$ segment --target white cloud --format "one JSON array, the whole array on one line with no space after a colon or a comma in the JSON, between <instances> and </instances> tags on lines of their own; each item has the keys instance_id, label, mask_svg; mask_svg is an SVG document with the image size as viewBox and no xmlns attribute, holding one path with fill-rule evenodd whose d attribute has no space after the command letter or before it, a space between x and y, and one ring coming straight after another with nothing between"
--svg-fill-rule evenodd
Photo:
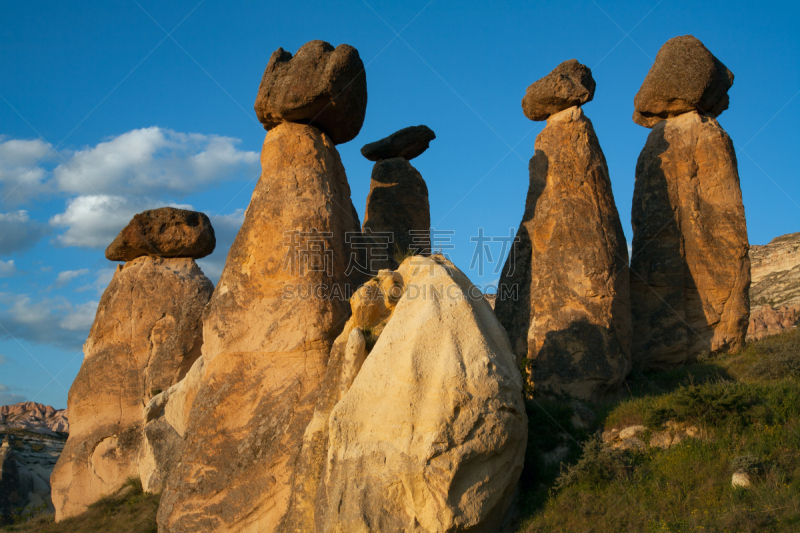
<instances>
[{"instance_id":1,"label":"white cloud","mask_svg":"<svg viewBox=\"0 0 800 533\"><path fill-rule=\"evenodd\" d=\"M62 191L87 195L111 194L115 195L128 194L148 195L168 193L181 194L194 193L206 186L230 179L243 171L247 177L258 173L259 155L255 152L242 151L235 147L241 142L234 138L212 135L182 133L157 127L150 127L130 131L109 140L76 152L69 158L69 162L60 164L54 171L55 180Z\"/></svg>"},{"instance_id":2,"label":"white cloud","mask_svg":"<svg viewBox=\"0 0 800 533\"><path fill-rule=\"evenodd\" d=\"M91 301L75 306L73 310L68 314L64 318L60 323L61 328L72 331L88 332L94 320L97 310L99 301Z\"/></svg>"},{"instance_id":3,"label":"white cloud","mask_svg":"<svg viewBox=\"0 0 800 533\"><path fill-rule=\"evenodd\" d=\"M73 280L77 278L85 275L89 273L89 269L81 269L77 270L69 270L60 272L57 276L56 280L54 284L57 289L66 285Z\"/></svg>"},{"instance_id":4,"label":"white cloud","mask_svg":"<svg viewBox=\"0 0 800 533\"><path fill-rule=\"evenodd\" d=\"M98 295L102 295L103 293L110 283L116 270L116 267L110 267L98 270L95 272L95 280L91 283L80 287L74 290L79 293L91 290L95 290Z\"/></svg>"},{"instance_id":5,"label":"white cloud","mask_svg":"<svg viewBox=\"0 0 800 533\"><path fill-rule=\"evenodd\" d=\"M41 140L20 140L16 139L6 140L0 136L0 181L0 202L7 204L19 204L39 195L51 188L46 181L48 171L40 165L43 159L48 159L53 154L51 145Z\"/></svg>"},{"instance_id":6,"label":"white cloud","mask_svg":"<svg viewBox=\"0 0 800 533\"><path fill-rule=\"evenodd\" d=\"M17 270L13 260L6 261L0 260L0 277L10 277L16 274Z\"/></svg>"},{"instance_id":7,"label":"white cloud","mask_svg":"<svg viewBox=\"0 0 800 533\"><path fill-rule=\"evenodd\" d=\"M0 405L9 405L18 403L24 401L25 397L22 395L11 393L10 390L11 390L7 385L0 383Z\"/></svg>"},{"instance_id":8,"label":"white cloud","mask_svg":"<svg viewBox=\"0 0 800 533\"><path fill-rule=\"evenodd\" d=\"M63 246L74 246L94 248L106 248L121 230L132 218L136 214L142 211L159 207L163 207L165 203L148 198L127 197L106 195L87 195L74 198L68 202L65 212L54 216L50 220L51 226L67 228L65 232L56 237L56 241ZM176 204L166 204L175 207L191 209L191 206Z\"/></svg>"},{"instance_id":9,"label":"white cloud","mask_svg":"<svg viewBox=\"0 0 800 533\"><path fill-rule=\"evenodd\" d=\"M48 231L47 227L38 221L30 219L27 211L23 210L0 214L0 255L6 255L15 252L22 251L31 247Z\"/></svg>"},{"instance_id":10,"label":"white cloud","mask_svg":"<svg viewBox=\"0 0 800 533\"><path fill-rule=\"evenodd\" d=\"M228 254L230 248L244 220L244 209L238 209L231 214L227 215L219 215L210 217L215 232L216 242L216 247L214 252L208 257L198 260L197 262L207 277L216 285L224 267Z\"/></svg>"},{"instance_id":11,"label":"white cloud","mask_svg":"<svg viewBox=\"0 0 800 533\"><path fill-rule=\"evenodd\" d=\"M87 337L91 321L87 322L87 315L93 305L96 310L97 302L88 302L84 304L75 305L63 298L45 298L39 301L34 301L26 294L0 293L0 324L4 324L0 331L0 338L13 338L41 344L51 344L70 351L80 350ZM75 318L69 317L75 314Z\"/></svg>"}]
</instances>

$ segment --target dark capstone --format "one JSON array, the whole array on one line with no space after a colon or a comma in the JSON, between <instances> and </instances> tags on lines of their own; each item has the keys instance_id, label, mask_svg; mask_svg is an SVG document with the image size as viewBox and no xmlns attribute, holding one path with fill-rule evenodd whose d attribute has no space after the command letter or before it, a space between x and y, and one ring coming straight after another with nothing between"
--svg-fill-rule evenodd
<instances>
[{"instance_id":1,"label":"dark capstone","mask_svg":"<svg viewBox=\"0 0 800 533\"><path fill-rule=\"evenodd\" d=\"M363 146L361 152L364 157L371 161L376 161L398 157L410 160L422 154L429 147L429 143L436 138L434 133L428 126L420 125L405 128L375 142Z\"/></svg>"},{"instance_id":2,"label":"dark capstone","mask_svg":"<svg viewBox=\"0 0 800 533\"><path fill-rule=\"evenodd\" d=\"M570 59L561 63L549 74L529 86L522 101L523 110L526 117L535 121L545 120L551 115L573 106L579 106L592 100L594 95L595 83L589 68L574 59Z\"/></svg>"},{"instance_id":3,"label":"dark capstone","mask_svg":"<svg viewBox=\"0 0 800 533\"><path fill-rule=\"evenodd\" d=\"M365 116L367 101L367 87L364 66L355 47L343 44L334 49L328 42L316 40L307 43L298 50L295 56L281 48L273 52L263 75L254 107L259 120L267 130L277 126L283 122L292 122L313 125L328 135L335 144L345 143L356 137L362 127Z\"/></svg>"},{"instance_id":4,"label":"dark capstone","mask_svg":"<svg viewBox=\"0 0 800 533\"><path fill-rule=\"evenodd\" d=\"M635 109L633 119L635 123L650 128L662 120L695 110L710 117L716 117L729 107L728 91L734 82L734 74L706 48L701 41L690 35L674 37L666 42L659 51L651 68L634 100Z\"/></svg>"},{"instance_id":5,"label":"dark capstone","mask_svg":"<svg viewBox=\"0 0 800 533\"><path fill-rule=\"evenodd\" d=\"M140 256L179 257L201 258L213 253L216 244L215 233L208 217L204 213L168 207L138 213L108 247L105 253L107 259L111 261L130 261Z\"/></svg>"}]
</instances>

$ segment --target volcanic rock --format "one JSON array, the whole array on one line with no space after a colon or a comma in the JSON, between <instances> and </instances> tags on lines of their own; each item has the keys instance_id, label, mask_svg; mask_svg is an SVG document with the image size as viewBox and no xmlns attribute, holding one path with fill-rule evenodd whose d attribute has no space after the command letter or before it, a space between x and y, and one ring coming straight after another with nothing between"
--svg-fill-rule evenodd
<instances>
[{"instance_id":1,"label":"volcanic rock","mask_svg":"<svg viewBox=\"0 0 800 533\"><path fill-rule=\"evenodd\" d=\"M547 75L529 86L522 101L522 105L525 116L531 120L538 121L546 120L549 116L571 107L583 105L593 99L595 88L595 82L589 68L575 60L571 59L563 62Z\"/></svg>"},{"instance_id":2,"label":"volcanic rock","mask_svg":"<svg viewBox=\"0 0 800 533\"><path fill-rule=\"evenodd\" d=\"M158 513L159 528L175 533L201 531L274 531L287 509L291 482L306 429L312 417L332 345L349 316L349 283L355 283L346 273L351 256L346 233L360 234L358 217L350 199L350 190L340 157L330 137L313 126L286 122L273 128L266 137L261 154L262 175L254 191L241 228L231 248L221 278L204 315L203 369L185 432L185 447L180 462L169 476Z\"/></svg>"},{"instance_id":3,"label":"volcanic rock","mask_svg":"<svg viewBox=\"0 0 800 533\"><path fill-rule=\"evenodd\" d=\"M131 261L141 256L202 258L211 254L216 246L215 234L208 217L203 213L169 207L145 211L136 215L107 248L105 254L109 261Z\"/></svg>"},{"instance_id":4,"label":"volcanic rock","mask_svg":"<svg viewBox=\"0 0 800 533\"><path fill-rule=\"evenodd\" d=\"M364 157L371 161L375 161L399 157L410 160L420 155L428 149L430 141L436 138L434 132L425 125L418 125L402 129L384 138L362 147L361 152Z\"/></svg>"},{"instance_id":5,"label":"volcanic rock","mask_svg":"<svg viewBox=\"0 0 800 533\"><path fill-rule=\"evenodd\" d=\"M784 306L800 306L800 232L777 237L766 245L751 245L749 255L751 262L751 276L750 297L751 313L765 305L777 308Z\"/></svg>"},{"instance_id":6,"label":"volcanic rock","mask_svg":"<svg viewBox=\"0 0 800 533\"><path fill-rule=\"evenodd\" d=\"M662 120L695 110L708 117L716 117L729 107L728 91L733 84L734 76L699 40L690 35L674 37L666 42L659 51L651 68L634 100L635 109L633 119L635 123L650 128Z\"/></svg>"},{"instance_id":7,"label":"volcanic rock","mask_svg":"<svg viewBox=\"0 0 800 533\"><path fill-rule=\"evenodd\" d=\"M596 399L622 382L631 367L630 342L631 332L627 243L615 204L606 162L591 122L577 106L551 116L535 143L535 153L529 164L530 183L525 210L515 244L503 270L495 305L497 317L507 330L517 357L529 359L529 382L538 394L566 394L583 399Z\"/></svg>"},{"instance_id":8,"label":"volcanic rock","mask_svg":"<svg viewBox=\"0 0 800 533\"><path fill-rule=\"evenodd\" d=\"M346 143L356 137L362 127L365 116L367 101L367 87L364 66L356 49L346 44L340 45L334 49L329 43L318 40L307 42L294 55L279 48L271 55L261 82L255 104L255 110L259 120L268 131L284 122L291 122L313 125L329 135L334 144Z\"/></svg>"},{"instance_id":9,"label":"volcanic rock","mask_svg":"<svg viewBox=\"0 0 800 533\"><path fill-rule=\"evenodd\" d=\"M84 348L84 361L69 393L68 404L71 427L66 446L51 476L56 520L80 514L90 504L120 488L130 476L139 477L137 462L142 441L142 407L154 395L179 381L199 355L202 342L201 315L214 287L191 258L163 258L144 256L118 266L111 282L101 298L95 320Z\"/></svg>"},{"instance_id":10,"label":"volcanic rock","mask_svg":"<svg viewBox=\"0 0 800 533\"><path fill-rule=\"evenodd\" d=\"M419 172L406 159L398 157L378 161L373 168L369 193L367 199L363 229L365 236L372 236L375 243L370 252L370 271L375 272L381 269L395 269L398 265L397 257L402 256L408 251L421 255L430 255L430 211L427 185Z\"/></svg>"},{"instance_id":11,"label":"volcanic rock","mask_svg":"<svg viewBox=\"0 0 800 533\"><path fill-rule=\"evenodd\" d=\"M716 120L693 111L658 123L651 132L637 162L632 214L633 236L631 267L631 290L634 363L643 368L663 369L691 362L703 352L736 351L744 345L749 315L750 266L746 225L735 152L730 138Z\"/></svg>"},{"instance_id":12,"label":"volcanic rock","mask_svg":"<svg viewBox=\"0 0 800 533\"><path fill-rule=\"evenodd\" d=\"M9 405L0 406L0 430L7 429L21 429L43 434L55 435L57 433L69 433L69 423L66 409L57 410L50 406L35 402L28 401Z\"/></svg>"},{"instance_id":13,"label":"volcanic rock","mask_svg":"<svg viewBox=\"0 0 800 533\"><path fill-rule=\"evenodd\" d=\"M751 310L747 334L747 340L758 340L768 336L782 333L795 327L800 321L800 305L786 306L782 306L778 308L774 308L768 305L764 305L756 310Z\"/></svg>"},{"instance_id":14,"label":"volcanic rock","mask_svg":"<svg viewBox=\"0 0 800 533\"><path fill-rule=\"evenodd\" d=\"M506 335L477 288L452 264L440 256L407 258L398 271L405 291L360 370L356 368L365 351L362 330L352 318L335 344L314 418L308 428L292 499L292 511L278 531L497 531L521 472L527 437L527 424L521 391L523 384Z\"/></svg>"}]
</instances>

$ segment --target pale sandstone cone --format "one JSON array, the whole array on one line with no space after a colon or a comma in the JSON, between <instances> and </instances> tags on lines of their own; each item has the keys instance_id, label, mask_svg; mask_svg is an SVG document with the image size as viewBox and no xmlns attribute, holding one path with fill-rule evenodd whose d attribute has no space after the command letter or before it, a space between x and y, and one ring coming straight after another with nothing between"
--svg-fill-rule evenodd
<instances>
[{"instance_id":1,"label":"pale sandstone cone","mask_svg":"<svg viewBox=\"0 0 800 533\"><path fill-rule=\"evenodd\" d=\"M191 258L166 259L144 256L119 266L99 303L97 314L84 349L84 361L69 393L68 404L70 424L69 438L51 477L52 495L57 520L80 514L90 504L120 488L129 476L139 477L137 460L142 442L142 408L156 391L168 388L182 378L199 354L202 342L200 315L214 287Z\"/></svg>"},{"instance_id":2,"label":"pale sandstone cone","mask_svg":"<svg viewBox=\"0 0 800 533\"><path fill-rule=\"evenodd\" d=\"M663 369L691 362L699 355L711 351L735 351L743 346L749 318L750 265L747 232L735 152L730 138L715 119L691 112L656 123L637 162L632 214L633 244L631 267L631 295L634 326L634 362L644 369Z\"/></svg>"},{"instance_id":3,"label":"pale sandstone cone","mask_svg":"<svg viewBox=\"0 0 800 533\"><path fill-rule=\"evenodd\" d=\"M630 342L631 332L627 245L614 201L606 162L591 123L578 106L550 115L547 126L536 139L534 155L530 163L530 185L525 211L518 235L520 239L503 270L496 303L496 314L508 333L517 356L529 359L529 380L536 393L565 394L584 399L596 399L622 382L631 368ZM515 287L518 291L515 297L504 292Z\"/></svg>"},{"instance_id":4,"label":"pale sandstone cone","mask_svg":"<svg viewBox=\"0 0 800 533\"><path fill-rule=\"evenodd\" d=\"M329 137L310 125L284 123L269 131L261 153L262 173L245 216L245 221L231 249L221 279L204 316L203 374L190 411L182 462L169 478L158 513L159 530L173 532L216 531L273 531L287 510L291 481L306 428L311 418L332 344L350 315L347 299L301 299L284 297L286 284L343 286L352 281L345 275L350 257L345 232L359 232L360 225L350 198L350 190L338 152ZM305 277L284 268L286 251L284 230L312 230L332 233L329 244L332 278L324 272L307 272Z\"/></svg>"}]
</instances>

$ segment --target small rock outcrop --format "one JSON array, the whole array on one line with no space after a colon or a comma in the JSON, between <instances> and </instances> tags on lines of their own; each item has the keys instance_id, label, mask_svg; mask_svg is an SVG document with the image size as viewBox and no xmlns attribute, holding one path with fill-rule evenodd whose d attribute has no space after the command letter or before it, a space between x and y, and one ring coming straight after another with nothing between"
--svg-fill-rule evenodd
<instances>
[{"instance_id":1,"label":"small rock outcrop","mask_svg":"<svg viewBox=\"0 0 800 533\"><path fill-rule=\"evenodd\" d=\"M113 278L103 295L84 350L84 361L69 393L70 435L51 477L52 494L57 520L80 514L90 504L120 488L128 478L140 476L138 463L143 444L142 425L142 408L151 398L179 381L199 356L202 343L201 314L214 288L192 258L145 255L118 266ZM141 228L152 229L158 237L158 227L145 225ZM152 242L150 234L143 234L143 240ZM163 244L166 250L175 249L168 244Z\"/></svg>"},{"instance_id":2,"label":"small rock outcrop","mask_svg":"<svg viewBox=\"0 0 800 533\"><path fill-rule=\"evenodd\" d=\"M521 473L527 438L527 424L522 395L523 384L506 335L483 296L454 265L440 256L407 258L394 275L386 274L375 281L376 297L361 296L358 306L373 309L365 323L354 314L341 336L337 339L313 421L306 430L301 467L293 487L292 510L279 531L497 531ZM381 332L367 356L363 330L382 324ZM394 305L391 287L401 287L404 296Z\"/></svg>"},{"instance_id":3,"label":"small rock outcrop","mask_svg":"<svg viewBox=\"0 0 800 533\"><path fill-rule=\"evenodd\" d=\"M105 254L109 261L131 261L141 256L202 258L212 254L216 245L215 233L208 217L203 213L169 207L145 211L136 215L107 248Z\"/></svg>"},{"instance_id":4,"label":"small rock outcrop","mask_svg":"<svg viewBox=\"0 0 800 533\"><path fill-rule=\"evenodd\" d=\"M365 116L367 101L367 86L364 66L356 49L344 43L335 48L325 41L315 40L304 44L294 56L280 47L271 55L262 79L255 104L255 111L260 122L269 130L285 122L309 124L326 133L335 144L345 143L356 137L362 127Z\"/></svg>"},{"instance_id":5,"label":"small rock outcrop","mask_svg":"<svg viewBox=\"0 0 800 533\"><path fill-rule=\"evenodd\" d=\"M366 145L362 147L361 152L364 157L371 161L378 161L382 159L401 158L409 160L417 157L427 150L430 142L436 138L434 133L428 126L420 125L401 129L387 137Z\"/></svg>"},{"instance_id":6,"label":"small rock outcrop","mask_svg":"<svg viewBox=\"0 0 800 533\"><path fill-rule=\"evenodd\" d=\"M541 394L567 394L580 399L597 399L621 383L631 368L630 342L631 326L626 240L615 204L606 162L592 124L579 107L569 107L550 116L546 126L536 139L535 153L530 162L530 184L523 217L514 246L503 269L495 305L497 317L507 330L517 357L528 360L528 379L535 392ZM593 81L584 80L584 85L594 87ZM580 64L575 70L583 72L585 68Z\"/></svg>"},{"instance_id":7,"label":"small rock outcrop","mask_svg":"<svg viewBox=\"0 0 800 533\"><path fill-rule=\"evenodd\" d=\"M546 120L549 116L574 106L580 106L587 103L593 99L596 84L589 68L572 58L560 64L549 74L529 86L522 101L522 106L525 116L531 120L538 121Z\"/></svg>"},{"instance_id":8,"label":"small rock outcrop","mask_svg":"<svg viewBox=\"0 0 800 533\"><path fill-rule=\"evenodd\" d=\"M654 62L634 100L635 109L633 119L635 123L650 128L663 120L696 110L704 116L716 117L729 107L728 91L733 84L734 76L699 40L690 35L674 37L666 42L659 51Z\"/></svg>"},{"instance_id":9,"label":"small rock outcrop","mask_svg":"<svg viewBox=\"0 0 800 533\"><path fill-rule=\"evenodd\" d=\"M427 185L419 172L408 161L424 152L435 135L426 125L402 129L379 141L366 145L362 149L362 155L376 163L373 167L363 226L364 236L373 239L368 259L370 272L374 273L384 269L396 269L403 257L409 253L426 256L430 254L430 210Z\"/></svg>"},{"instance_id":10,"label":"small rock outcrop","mask_svg":"<svg viewBox=\"0 0 800 533\"><path fill-rule=\"evenodd\" d=\"M782 333L795 327L800 323L800 305L784 306L777 308L773 308L768 305L765 305L755 310L751 310L747 334L747 340L758 340L768 336Z\"/></svg>"},{"instance_id":11,"label":"small rock outcrop","mask_svg":"<svg viewBox=\"0 0 800 533\"><path fill-rule=\"evenodd\" d=\"M350 198L350 190L340 157L330 136L311 125L285 122L268 131L261 153L262 175L254 191L241 228L231 248L221 278L203 317L204 341L201 368L190 370L194 385L175 387L176 405L169 398L164 409L165 419L181 420L190 405L185 427L180 463L169 473L158 514L159 528L173 533L200 531L273 531L287 511L289 491L303 442L303 436L313 414L333 342L349 317L348 293L362 280L347 275L350 256L347 233L360 234L359 220Z\"/></svg>"},{"instance_id":12,"label":"small rock outcrop","mask_svg":"<svg viewBox=\"0 0 800 533\"><path fill-rule=\"evenodd\" d=\"M650 369L663 369L691 362L702 353L721 351L735 351L743 346L748 325L750 273L747 232L735 152L730 138L716 120L693 111L658 123L651 132L637 162L632 214L633 235L631 269L631 295L634 326L634 360L639 367Z\"/></svg>"}]
</instances>

